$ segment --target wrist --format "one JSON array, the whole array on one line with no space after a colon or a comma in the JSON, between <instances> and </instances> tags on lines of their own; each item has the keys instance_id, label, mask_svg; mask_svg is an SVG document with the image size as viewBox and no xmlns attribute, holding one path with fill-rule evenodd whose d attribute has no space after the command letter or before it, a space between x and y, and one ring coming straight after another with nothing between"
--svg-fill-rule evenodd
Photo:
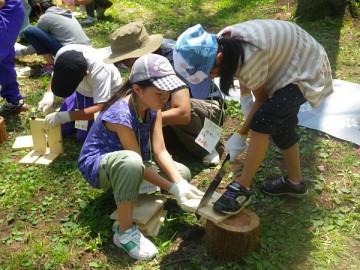
<instances>
[{"instance_id":1,"label":"wrist","mask_svg":"<svg viewBox=\"0 0 360 270\"><path fill-rule=\"evenodd\" d=\"M173 194L174 189L176 185L175 183L172 183L167 191L172 194Z\"/></svg>"},{"instance_id":2,"label":"wrist","mask_svg":"<svg viewBox=\"0 0 360 270\"><path fill-rule=\"evenodd\" d=\"M239 137L247 138L248 134L249 133L241 133L240 130L236 130L237 135L241 136Z\"/></svg>"}]
</instances>

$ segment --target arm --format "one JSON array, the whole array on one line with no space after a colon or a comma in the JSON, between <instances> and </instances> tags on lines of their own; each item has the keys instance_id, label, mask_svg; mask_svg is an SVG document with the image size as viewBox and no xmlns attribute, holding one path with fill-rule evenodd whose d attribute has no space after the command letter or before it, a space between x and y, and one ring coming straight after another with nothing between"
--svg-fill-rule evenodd
<instances>
[{"instance_id":1,"label":"arm","mask_svg":"<svg viewBox=\"0 0 360 270\"><path fill-rule=\"evenodd\" d=\"M110 123L106 122L105 124L108 129L114 132L116 132L123 147L123 149L133 151L137 153L141 156L140 148L136 139L136 135L133 130L126 126L117 124ZM156 185L166 190L170 189L171 183L162 177L155 171L151 168L145 167L145 173L144 178L151 183Z\"/></svg>"},{"instance_id":2,"label":"arm","mask_svg":"<svg viewBox=\"0 0 360 270\"><path fill-rule=\"evenodd\" d=\"M70 116L72 120L93 120L94 118L94 113L98 112L102 110L104 106L104 103L97 103L90 107L84 108L86 109L75 111L70 111Z\"/></svg>"},{"instance_id":3,"label":"arm","mask_svg":"<svg viewBox=\"0 0 360 270\"><path fill-rule=\"evenodd\" d=\"M163 137L162 126L162 118L159 110L156 119L153 125L152 140L152 145L154 157L159 165L174 183L177 183L183 180L179 172L176 168L175 164L172 158L166 149Z\"/></svg>"},{"instance_id":4,"label":"arm","mask_svg":"<svg viewBox=\"0 0 360 270\"><path fill-rule=\"evenodd\" d=\"M255 101L247 118L246 119L246 120L242 127L240 128L239 133L243 134L247 134L249 132L250 126L251 121L254 114L260 107L268 97L267 89L266 85L262 85L262 86L252 91L255 97Z\"/></svg>"},{"instance_id":5,"label":"arm","mask_svg":"<svg viewBox=\"0 0 360 270\"><path fill-rule=\"evenodd\" d=\"M184 88L184 89L179 90L171 94L171 101L170 109L169 109L165 111L161 112L162 120L163 125L185 125L189 123L190 121L191 114L190 103L190 97L188 88Z\"/></svg>"},{"instance_id":6,"label":"arm","mask_svg":"<svg viewBox=\"0 0 360 270\"><path fill-rule=\"evenodd\" d=\"M4 7L3 6L5 5L5 0L0 0L0 9Z\"/></svg>"}]
</instances>

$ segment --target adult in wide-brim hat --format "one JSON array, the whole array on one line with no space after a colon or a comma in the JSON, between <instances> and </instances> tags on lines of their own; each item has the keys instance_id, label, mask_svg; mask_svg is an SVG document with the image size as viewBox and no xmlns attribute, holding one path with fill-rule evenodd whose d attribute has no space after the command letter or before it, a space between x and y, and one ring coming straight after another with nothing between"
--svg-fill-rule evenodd
<instances>
[{"instance_id":1,"label":"adult in wide-brim hat","mask_svg":"<svg viewBox=\"0 0 360 270\"><path fill-rule=\"evenodd\" d=\"M160 47L163 39L163 36L160 34L149 35L146 30L142 22L133 22L119 28L110 36L111 54L104 59L104 63L114 63L119 62L125 59L133 58L137 58L148 53L154 52L156 50Z\"/></svg>"}]
</instances>

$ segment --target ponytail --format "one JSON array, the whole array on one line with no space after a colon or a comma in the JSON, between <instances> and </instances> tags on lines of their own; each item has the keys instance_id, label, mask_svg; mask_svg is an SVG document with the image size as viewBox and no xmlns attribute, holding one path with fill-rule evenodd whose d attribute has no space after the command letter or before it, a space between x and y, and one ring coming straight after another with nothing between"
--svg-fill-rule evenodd
<instances>
[{"instance_id":1,"label":"ponytail","mask_svg":"<svg viewBox=\"0 0 360 270\"><path fill-rule=\"evenodd\" d=\"M220 89L224 94L228 95L230 87L233 87L233 82L238 66L241 70L244 62L244 50L241 39L237 37L229 37L231 38L219 37L218 40L219 47L223 54L222 62L221 63L219 72L220 80Z\"/></svg>"},{"instance_id":2,"label":"ponytail","mask_svg":"<svg viewBox=\"0 0 360 270\"><path fill-rule=\"evenodd\" d=\"M113 104L120 99L125 97L128 93L132 91L132 85L129 79L125 83L120 86L119 90L115 92L112 96L105 104L103 110L105 110L107 109Z\"/></svg>"}]
</instances>

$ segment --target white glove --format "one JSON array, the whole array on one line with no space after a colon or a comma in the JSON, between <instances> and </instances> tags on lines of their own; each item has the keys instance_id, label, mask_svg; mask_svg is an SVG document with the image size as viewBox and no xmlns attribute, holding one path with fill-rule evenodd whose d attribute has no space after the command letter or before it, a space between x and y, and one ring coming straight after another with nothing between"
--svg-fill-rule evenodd
<instances>
[{"instance_id":1,"label":"white glove","mask_svg":"<svg viewBox=\"0 0 360 270\"><path fill-rule=\"evenodd\" d=\"M59 125L72 121L70 116L70 112L66 111L63 111L59 112L55 112L50 114L45 117L45 123L52 128L58 125Z\"/></svg>"},{"instance_id":2,"label":"white glove","mask_svg":"<svg viewBox=\"0 0 360 270\"><path fill-rule=\"evenodd\" d=\"M42 99L38 104L38 110L43 112L47 112L52 107L54 100L54 94L51 92L45 92L45 93Z\"/></svg>"},{"instance_id":3,"label":"white glove","mask_svg":"<svg viewBox=\"0 0 360 270\"><path fill-rule=\"evenodd\" d=\"M244 135L237 132L239 131L236 131L225 144L225 149L229 152L230 156L230 162L233 162L237 156L241 154L242 152L246 150L248 145L247 145L246 141L247 139L247 135Z\"/></svg>"},{"instance_id":4,"label":"white glove","mask_svg":"<svg viewBox=\"0 0 360 270\"><path fill-rule=\"evenodd\" d=\"M245 95L240 97L240 102L242 111L243 111L245 117L246 119L251 110L252 106L254 103L252 94L250 93L249 95Z\"/></svg>"},{"instance_id":5,"label":"white glove","mask_svg":"<svg viewBox=\"0 0 360 270\"><path fill-rule=\"evenodd\" d=\"M203 197L204 193L192 185L187 182L187 181L183 179L179 182L175 184L175 183L172 184L168 191L169 193L173 194L176 198L178 204L180 205L188 200L193 199L200 199Z\"/></svg>"}]
</instances>

